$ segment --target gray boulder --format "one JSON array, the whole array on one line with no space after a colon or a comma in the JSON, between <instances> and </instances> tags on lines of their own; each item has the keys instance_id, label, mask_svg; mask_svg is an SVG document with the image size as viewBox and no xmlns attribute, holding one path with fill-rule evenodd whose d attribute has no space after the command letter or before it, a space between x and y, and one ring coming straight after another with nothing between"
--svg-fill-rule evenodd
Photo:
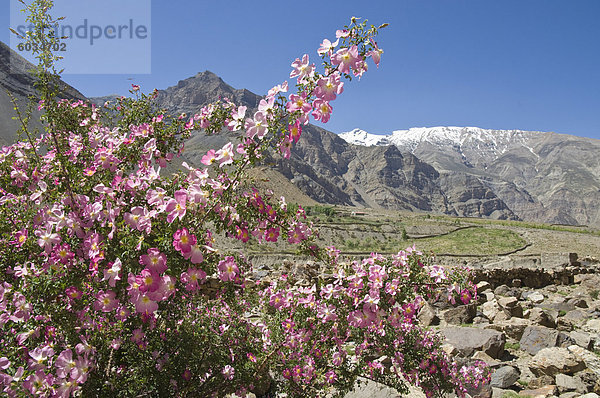
<instances>
[{"instance_id":1,"label":"gray boulder","mask_svg":"<svg viewBox=\"0 0 600 398\"><path fill-rule=\"evenodd\" d=\"M499 305L505 312L512 317L519 317L519 318L523 316L523 309L520 304L516 297L502 297L497 300Z\"/></svg>"},{"instance_id":2,"label":"gray boulder","mask_svg":"<svg viewBox=\"0 0 600 398\"><path fill-rule=\"evenodd\" d=\"M586 300L580 297L573 297L575 298L571 298L566 302L568 303L575 306L575 307L584 308L588 308L588 304L587 304Z\"/></svg>"},{"instance_id":3,"label":"gray boulder","mask_svg":"<svg viewBox=\"0 0 600 398\"><path fill-rule=\"evenodd\" d=\"M513 287L509 287L506 285L500 285L494 290L494 294L497 296L516 297L517 299L521 297L521 289Z\"/></svg>"},{"instance_id":4,"label":"gray boulder","mask_svg":"<svg viewBox=\"0 0 600 398\"><path fill-rule=\"evenodd\" d=\"M600 319L591 319L587 321L583 327L584 330L587 331L594 333L600 333Z\"/></svg>"},{"instance_id":5,"label":"gray boulder","mask_svg":"<svg viewBox=\"0 0 600 398\"><path fill-rule=\"evenodd\" d=\"M535 293L530 294L527 296L527 300L528 300L535 304L539 304L543 302L545 298L543 294L538 292L533 292Z\"/></svg>"},{"instance_id":6,"label":"gray boulder","mask_svg":"<svg viewBox=\"0 0 600 398\"><path fill-rule=\"evenodd\" d=\"M481 306L482 312L485 316L486 317L491 321L495 318L498 313L502 310L500 306L497 301L498 300L493 299L493 300L488 301Z\"/></svg>"},{"instance_id":7,"label":"gray boulder","mask_svg":"<svg viewBox=\"0 0 600 398\"><path fill-rule=\"evenodd\" d=\"M529 312L528 319L533 323L550 328L555 328L556 324L555 320L544 310L537 307L533 307Z\"/></svg>"},{"instance_id":8,"label":"gray boulder","mask_svg":"<svg viewBox=\"0 0 600 398\"><path fill-rule=\"evenodd\" d=\"M547 398L554 397L557 391L556 385L547 385L533 390L522 390L519 395L520 396L535 398Z\"/></svg>"},{"instance_id":9,"label":"gray boulder","mask_svg":"<svg viewBox=\"0 0 600 398\"><path fill-rule=\"evenodd\" d=\"M532 355L536 355L543 348L555 347L557 345L559 333L557 330L552 329L541 326L528 326L524 331L520 341L520 348Z\"/></svg>"},{"instance_id":10,"label":"gray boulder","mask_svg":"<svg viewBox=\"0 0 600 398\"><path fill-rule=\"evenodd\" d=\"M575 355L580 358L585 362L586 367L598 377L600 378L600 357L589 351L577 345L573 345L569 347L568 346L568 350Z\"/></svg>"},{"instance_id":11,"label":"gray boulder","mask_svg":"<svg viewBox=\"0 0 600 398\"><path fill-rule=\"evenodd\" d=\"M565 374L557 374L555 378L558 389L561 393L574 391L582 394L587 393L587 387L579 378L570 376Z\"/></svg>"},{"instance_id":12,"label":"gray boulder","mask_svg":"<svg viewBox=\"0 0 600 398\"><path fill-rule=\"evenodd\" d=\"M476 284L477 290L478 292L482 293L488 291L488 290L491 291L492 287L490 283L486 281L480 281L480 282Z\"/></svg>"},{"instance_id":13,"label":"gray boulder","mask_svg":"<svg viewBox=\"0 0 600 398\"><path fill-rule=\"evenodd\" d=\"M482 351L478 351L470 358L472 359L481 361L487 364L491 368L499 366L501 363L500 361L492 358L489 355Z\"/></svg>"},{"instance_id":14,"label":"gray boulder","mask_svg":"<svg viewBox=\"0 0 600 398\"><path fill-rule=\"evenodd\" d=\"M586 368L584 360L570 351L569 349L560 347L552 347L550 348L543 348L535 355L529 363L529 368L534 375L539 376L543 375L554 376L558 374L564 374L571 375Z\"/></svg>"},{"instance_id":15,"label":"gray boulder","mask_svg":"<svg viewBox=\"0 0 600 398\"><path fill-rule=\"evenodd\" d=\"M567 393L563 393L558 397L561 398L578 398L582 395L580 393L574 392L565 392Z\"/></svg>"},{"instance_id":16,"label":"gray boulder","mask_svg":"<svg viewBox=\"0 0 600 398\"><path fill-rule=\"evenodd\" d=\"M450 345L456 348L463 357L470 357L476 351L483 351L491 357L496 359L500 357L504 351L504 345L506 341L505 335L500 332L492 330L486 330L464 327L447 327L440 330L442 334Z\"/></svg>"},{"instance_id":17,"label":"gray boulder","mask_svg":"<svg viewBox=\"0 0 600 398\"><path fill-rule=\"evenodd\" d=\"M417 317L420 323L425 326L438 325L440 320L436 313L435 308L430 305L429 303L425 303L419 312Z\"/></svg>"},{"instance_id":18,"label":"gray boulder","mask_svg":"<svg viewBox=\"0 0 600 398\"><path fill-rule=\"evenodd\" d=\"M511 319L500 321L496 323L484 326L487 329L491 329L503 332L507 337L517 340L520 340L522 337L526 328L530 325L530 321L520 318L511 318Z\"/></svg>"},{"instance_id":19,"label":"gray boulder","mask_svg":"<svg viewBox=\"0 0 600 398\"><path fill-rule=\"evenodd\" d=\"M589 319L589 315L586 310L578 309L574 309L576 310L568 311L564 317L562 317L562 318L573 322L577 324L581 324L588 320Z\"/></svg>"},{"instance_id":20,"label":"gray boulder","mask_svg":"<svg viewBox=\"0 0 600 398\"><path fill-rule=\"evenodd\" d=\"M397 391L382 384L369 380L360 379L360 383L355 384L354 390L345 395L345 398L361 398L365 397L380 398L394 398L399 396ZM409 396L417 398L425 398L425 396L421 390L412 386L410 389Z\"/></svg>"},{"instance_id":21,"label":"gray boulder","mask_svg":"<svg viewBox=\"0 0 600 398\"><path fill-rule=\"evenodd\" d=\"M557 340L557 344L556 346L560 347L564 347L568 348L569 346L574 345L577 343L575 341L568 333L560 332Z\"/></svg>"},{"instance_id":22,"label":"gray boulder","mask_svg":"<svg viewBox=\"0 0 600 398\"><path fill-rule=\"evenodd\" d=\"M533 389L537 389L547 385L554 385L554 378L550 376L543 374L543 375L533 378L529 381L528 388Z\"/></svg>"},{"instance_id":23,"label":"gray boulder","mask_svg":"<svg viewBox=\"0 0 600 398\"><path fill-rule=\"evenodd\" d=\"M455 325L467 324L472 322L476 315L476 306L472 305L461 305L461 306L449 309L443 312L442 316L446 323L450 324Z\"/></svg>"},{"instance_id":24,"label":"gray boulder","mask_svg":"<svg viewBox=\"0 0 600 398\"><path fill-rule=\"evenodd\" d=\"M511 386L519 379L520 373L518 370L511 366L503 366L498 369L492 374L491 379L490 386L505 389Z\"/></svg>"}]
</instances>

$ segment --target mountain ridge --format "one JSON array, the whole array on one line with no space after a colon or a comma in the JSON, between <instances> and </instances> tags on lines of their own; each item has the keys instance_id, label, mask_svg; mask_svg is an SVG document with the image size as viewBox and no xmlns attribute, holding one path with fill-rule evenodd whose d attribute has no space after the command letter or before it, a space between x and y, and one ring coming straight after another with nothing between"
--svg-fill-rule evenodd
<instances>
[{"instance_id":1,"label":"mountain ridge","mask_svg":"<svg viewBox=\"0 0 600 398\"><path fill-rule=\"evenodd\" d=\"M446 143L412 139L409 144L393 145L383 142L369 147L347 143L342 137L314 125L305 125L300 141L294 146L290 160L283 160L276 153L266 157L268 168L282 177L276 181L288 181L296 187L288 192L301 192L319 203L431 212L459 216L504 219L520 219L556 223L600 225L599 201L600 185L600 159L595 155L600 148L596 142L552 133L540 133L534 138L527 136L527 146L515 145L518 140L479 139L465 128L460 142L450 139L460 133L448 127ZM175 114L183 113L194 114L207 104L226 97L237 103L248 107L251 115L262 97L248 90L233 88L212 72L206 71L180 81L175 85L158 91L157 105ZM32 76L27 71L15 81L7 67L11 51L7 46L0 46L0 84L21 101L26 101L33 84ZM233 138L225 133L208 137L199 132L187 141L183 160L200 167L200 159L207 149L219 147ZM5 100L0 110L0 137L3 142L14 139L15 126ZM66 85L65 90L73 98L83 98L77 90ZM102 104L110 96L90 99Z\"/></svg>"},{"instance_id":2,"label":"mountain ridge","mask_svg":"<svg viewBox=\"0 0 600 398\"><path fill-rule=\"evenodd\" d=\"M377 146L393 145L416 156L432 165L442 173L462 173L477 177L499 196L520 217L525 220L555 223L598 225L600 215L598 209L600 202L600 162L595 155L600 149L600 140L550 132L541 132L518 130L495 130L472 127L438 126L438 127L397 130L390 134L379 136L357 129L339 135L349 143L366 146Z\"/></svg>"},{"instance_id":3,"label":"mountain ridge","mask_svg":"<svg viewBox=\"0 0 600 398\"><path fill-rule=\"evenodd\" d=\"M371 207L405 209L437 212L452 215L509 219L519 219L552 223L600 225L599 203L600 181L600 167L590 148L600 148L595 140L544 132L531 132L520 130L509 130L510 136L499 134L502 130L456 127L441 127L445 132L445 139L433 142L422 139L399 140L401 131L395 132L395 145L404 156L413 155L417 160L397 163L387 152L368 152L364 145L355 145L328 131L312 125L306 125L300 140L293 150L290 161L273 160L275 167L307 195L322 203ZM243 89L234 89L213 73L206 71L181 81L177 85L159 91L158 103L169 110L193 114L207 103L227 97L253 111L261 97ZM426 137L431 128L413 128L416 137ZM424 172L420 164L430 165L438 174ZM368 157L373 164L366 165L356 161ZM393 142L379 141L376 146L386 146ZM216 139L211 137L196 142ZM224 142L211 141L218 145Z\"/></svg>"},{"instance_id":4,"label":"mountain ridge","mask_svg":"<svg viewBox=\"0 0 600 398\"><path fill-rule=\"evenodd\" d=\"M451 194L459 201L448 204L445 191L442 187L448 179L441 179L436 170L411 154L389 149L371 149L349 144L334 133L313 125L305 125L301 139L293 148L291 158L285 161L276 156L268 158L273 167L307 195L318 202L332 204L432 212L456 215L479 216L507 219L517 219L513 212L482 183L474 178L468 180L477 187L468 196ZM173 112L192 114L198 112L204 104L226 97L241 105L249 106L249 115L254 111L262 97L243 89L234 89L212 72L206 71L197 74L159 92L157 100L159 106ZM207 137L199 135L186 142L186 162L198 165L201 156L208 148L222 146L228 139L227 134ZM368 159L367 164L362 159Z\"/></svg>"}]
</instances>

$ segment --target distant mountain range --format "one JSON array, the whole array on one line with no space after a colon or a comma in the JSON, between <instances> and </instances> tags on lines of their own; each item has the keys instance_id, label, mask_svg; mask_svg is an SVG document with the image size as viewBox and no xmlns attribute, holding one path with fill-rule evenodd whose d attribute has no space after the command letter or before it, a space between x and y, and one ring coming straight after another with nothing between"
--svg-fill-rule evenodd
<instances>
[{"instance_id":1,"label":"distant mountain range","mask_svg":"<svg viewBox=\"0 0 600 398\"><path fill-rule=\"evenodd\" d=\"M374 135L358 129L339 135L348 142L365 146L377 146L394 145L401 151L409 152L430 164L444 175L462 175L477 179L491 190L521 219L554 223L599 225L600 218L600 140L591 139L556 133L513 130L489 130L473 127L433 127L394 131L391 135Z\"/></svg>"},{"instance_id":2,"label":"distant mountain range","mask_svg":"<svg viewBox=\"0 0 600 398\"><path fill-rule=\"evenodd\" d=\"M498 219L518 219L548 223L600 225L600 141L561 134L520 131L487 130L470 127L445 127L421 128L398 131L386 136L376 135L359 130L338 135L310 124L304 128L302 137L293 150L291 159L283 161L276 155L268 159L269 175L279 186L289 184L287 191L297 196L304 195L322 203L431 212L470 217L486 217ZM177 85L158 92L157 105L175 113L195 114L204 105L224 97L249 107L249 112L255 110L261 97L245 89L234 89L213 73L206 71L181 81ZM23 99L31 94L32 77L16 77L7 70L7 47L0 44L0 86ZM226 134L208 137L198 133L186 143L185 161L200 166L200 159L208 149L220 146L230 139ZM14 121L10 120L12 106L7 106L4 97L0 97L0 139L5 141L14 138ZM75 98L82 97L78 90L65 88L66 95ZM115 96L90 99L99 104Z\"/></svg>"},{"instance_id":3,"label":"distant mountain range","mask_svg":"<svg viewBox=\"0 0 600 398\"><path fill-rule=\"evenodd\" d=\"M306 127L288 162L273 158L274 168L311 198L322 203L434 212L461 216L514 219L563 224L600 226L600 144L600 140L596 140L552 133L520 131L487 130L471 127L449 127L419 128L397 131L387 136L375 135L358 130L338 135L312 125ZM261 98L247 90L235 90L213 73L206 71L181 81L175 86L159 91L158 103L173 112L195 113L206 103L227 97L254 110ZM220 145L226 138L195 136L187 146L187 156L198 164L199 158L210 145Z\"/></svg>"}]
</instances>

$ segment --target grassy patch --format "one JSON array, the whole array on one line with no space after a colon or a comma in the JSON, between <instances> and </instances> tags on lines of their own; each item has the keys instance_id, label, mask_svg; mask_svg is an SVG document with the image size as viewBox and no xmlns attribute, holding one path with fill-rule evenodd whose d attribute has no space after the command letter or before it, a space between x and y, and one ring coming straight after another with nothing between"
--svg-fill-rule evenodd
<instances>
[{"instance_id":1,"label":"grassy patch","mask_svg":"<svg viewBox=\"0 0 600 398\"><path fill-rule=\"evenodd\" d=\"M521 395L513 391L506 391L505 393L504 391L501 397L502 398L519 398L532 397L529 395Z\"/></svg>"},{"instance_id":2,"label":"grassy patch","mask_svg":"<svg viewBox=\"0 0 600 398\"><path fill-rule=\"evenodd\" d=\"M467 218L418 213L382 213L369 209L358 209L328 205L304 206L308 217L322 233L319 243L323 246L335 245L346 254L364 255L375 251L385 255L395 253L415 244L417 248L425 253L440 255L471 256L492 256L512 252L522 248L529 242L533 246L525 252L530 254L538 250L561 251L554 246L561 245L552 240L556 235L563 236L566 241L579 238L563 232L574 232L600 236L600 230L584 227L542 224L514 221ZM547 249L546 234L532 233L526 242L521 236L523 229L530 228L555 231ZM583 252L594 254L600 247L600 242L583 240ZM274 251L290 253L295 252L284 242ZM597 290L594 299L600 298L600 289ZM262 246L254 252L263 252Z\"/></svg>"},{"instance_id":3,"label":"grassy patch","mask_svg":"<svg viewBox=\"0 0 600 398\"><path fill-rule=\"evenodd\" d=\"M577 233L596 236L600 236L600 231L598 230L582 226L555 225L549 224L519 221L501 220L477 219L468 218L468 222L473 224L494 225L499 225L513 227L548 230L555 231Z\"/></svg>"},{"instance_id":4,"label":"grassy patch","mask_svg":"<svg viewBox=\"0 0 600 398\"><path fill-rule=\"evenodd\" d=\"M512 343L508 342L506 342L504 346L504 348L508 350L509 349L518 350L520 349L520 345L519 342Z\"/></svg>"},{"instance_id":5,"label":"grassy patch","mask_svg":"<svg viewBox=\"0 0 600 398\"><path fill-rule=\"evenodd\" d=\"M365 252L370 251L385 253L390 252L395 252L407 246L406 242L402 243L395 239L380 239L372 237L368 237L361 239L354 236L354 239L347 239L343 241L343 245L341 248L345 251Z\"/></svg>"},{"instance_id":6,"label":"grassy patch","mask_svg":"<svg viewBox=\"0 0 600 398\"><path fill-rule=\"evenodd\" d=\"M446 235L422 239L418 240L417 244L420 249L424 251L432 251L437 254L464 254L487 255L497 254L509 252L523 247L527 242L515 232L505 229L483 228L472 228L459 230Z\"/></svg>"},{"instance_id":7,"label":"grassy patch","mask_svg":"<svg viewBox=\"0 0 600 398\"><path fill-rule=\"evenodd\" d=\"M517 383L524 387L528 387L529 383L527 381L520 379L516 381L518 382Z\"/></svg>"},{"instance_id":8,"label":"grassy patch","mask_svg":"<svg viewBox=\"0 0 600 398\"><path fill-rule=\"evenodd\" d=\"M396 238L365 236L358 236L362 233L351 232L348 239L343 239L343 245L340 249L350 252L363 252L374 251L382 253L394 253L415 243L419 249L426 253L431 252L436 254L475 255L494 255L509 252L523 247L527 242L516 233L511 230L475 227L456 231L443 235L427 238L411 240L404 228L397 233ZM377 230L371 229L367 231L377 233Z\"/></svg>"}]
</instances>

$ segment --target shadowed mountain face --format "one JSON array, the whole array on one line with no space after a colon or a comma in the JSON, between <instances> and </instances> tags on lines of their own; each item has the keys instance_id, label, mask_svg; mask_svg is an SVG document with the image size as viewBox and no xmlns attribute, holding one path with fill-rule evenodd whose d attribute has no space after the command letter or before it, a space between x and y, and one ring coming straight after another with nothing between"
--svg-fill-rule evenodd
<instances>
[{"instance_id":1,"label":"shadowed mountain face","mask_svg":"<svg viewBox=\"0 0 600 398\"><path fill-rule=\"evenodd\" d=\"M19 127L19 122L12 118L17 116L11 97L12 96L20 108L24 112L27 108L30 97L36 98L36 92L34 86L36 79L33 73L35 66L30 63L14 51L9 48L5 43L0 42L0 145L6 145L12 143L16 137L16 133ZM61 87L61 97L73 99L83 99L85 98L79 91L64 83ZM32 121L30 129L41 128L39 121L39 114L34 106Z\"/></svg>"},{"instance_id":2,"label":"shadowed mountain face","mask_svg":"<svg viewBox=\"0 0 600 398\"><path fill-rule=\"evenodd\" d=\"M348 143L335 134L315 126L304 126L302 137L295 147L290 160L271 159L274 167L298 188L313 199L322 203L350 205L379 208L429 211L463 216L488 217L503 219L516 219L517 217L505 203L482 181L474 177L462 177L442 175L433 167L410 153L400 151L393 146L368 148ZM249 106L249 110L255 110L261 97L246 90L233 89L213 73L206 71L181 81L175 86L159 91L158 104L171 112L193 114L199 111L202 106L219 99L226 97L239 104ZM222 145L228 141L227 135L207 137L198 134L186 143L186 161L198 165L201 157L208 149Z\"/></svg>"},{"instance_id":3,"label":"shadowed mountain face","mask_svg":"<svg viewBox=\"0 0 600 398\"><path fill-rule=\"evenodd\" d=\"M18 121L11 119L17 116L11 97L12 96L21 109L25 110L28 103L28 97L35 95L34 84L35 80L30 71L33 66L13 51L6 45L0 41L0 145L5 145L13 142L18 128ZM35 119L40 115L36 112ZM33 127L40 127L39 123Z\"/></svg>"}]
</instances>

